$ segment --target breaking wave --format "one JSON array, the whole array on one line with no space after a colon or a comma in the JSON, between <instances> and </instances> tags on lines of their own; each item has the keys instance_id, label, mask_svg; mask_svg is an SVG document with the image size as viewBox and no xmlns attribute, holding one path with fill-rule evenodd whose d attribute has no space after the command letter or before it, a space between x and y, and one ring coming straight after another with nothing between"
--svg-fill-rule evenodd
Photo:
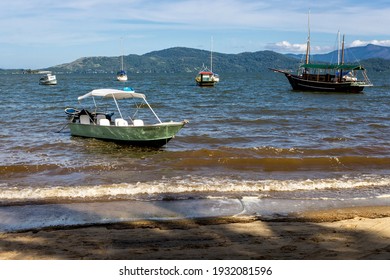
<instances>
[{"instance_id":1,"label":"breaking wave","mask_svg":"<svg viewBox=\"0 0 390 280\"><path fill-rule=\"evenodd\" d=\"M390 177L375 175L367 175L354 178L350 177L314 179L280 180L271 179L261 180L247 180L227 178L192 176L179 177L145 182L87 186L56 186L19 188L15 187L0 186L0 204L51 203L78 201L103 201L126 200L154 200L177 199L189 199L211 197L239 197L244 196L267 197L293 197L295 192L311 193L306 198L315 199L324 199L324 191L329 191L327 195L336 198L341 198L339 191L353 190L357 198L361 192L366 196L368 191L373 197L385 197L389 195Z\"/></svg>"}]
</instances>

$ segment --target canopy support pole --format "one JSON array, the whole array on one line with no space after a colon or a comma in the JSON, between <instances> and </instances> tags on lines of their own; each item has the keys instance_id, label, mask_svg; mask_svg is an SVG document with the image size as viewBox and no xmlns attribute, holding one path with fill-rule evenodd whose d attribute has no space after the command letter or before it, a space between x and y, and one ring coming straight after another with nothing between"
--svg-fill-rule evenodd
<instances>
[{"instance_id":1,"label":"canopy support pole","mask_svg":"<svg viewBox=\"0 0 390 280\"><path fill-rule=\"evenodd\" d=\"M123 119L123 117L118 104L116 99L113 93L112 95L113 99L116 105L121 118Z\"/></svg>"},{"instance_id":2,"label":"canopy support pole","mask_svg":"<svg viewBox=\"0 0 390 280\"><path fill-rule=\"evenodd\" d=\"M154 111L146 100L147 99L143 98L145 103L147 104L149 108L160 123L162 123L162 122Z\"/></svg>"}]
</instances>

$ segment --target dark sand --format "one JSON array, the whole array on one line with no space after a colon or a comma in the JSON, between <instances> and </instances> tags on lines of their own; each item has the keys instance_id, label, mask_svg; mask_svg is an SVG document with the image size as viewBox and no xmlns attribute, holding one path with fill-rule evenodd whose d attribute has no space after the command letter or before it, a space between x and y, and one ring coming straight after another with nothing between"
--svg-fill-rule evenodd
<instances>
[{"instance_id":1,"label":"dark sand","mask_svg":"<svg viewBox=\"0 0 390 280\"><path fill-rule=\"evenodd\" d=\"M142 221L123 223L69 227L46 228L32 231L4 233L0 233L0 259L6 260L13 259L69 260L92 259L96 260L111 259L136 259L140 260L163 259L178 259L182 260L193 259L264 259L275 260L298 259L325 259L329 260L344 259L352 260L363 259L390 259L390 205L379 207L359 207L310 212L274 220L263 220L258 217L246 216L180 220L172 221Z\"/></svg>"}]
</instances>

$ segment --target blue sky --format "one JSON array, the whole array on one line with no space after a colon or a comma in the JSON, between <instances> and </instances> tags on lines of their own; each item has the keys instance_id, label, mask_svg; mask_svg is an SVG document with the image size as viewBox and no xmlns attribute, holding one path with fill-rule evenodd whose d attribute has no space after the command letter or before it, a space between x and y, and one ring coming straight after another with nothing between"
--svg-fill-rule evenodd
<instances>
[{"instance_id":1,"label":"blue sky","mask_svg":"<svg viewBox=\"0 0 390 280\"><path fill-rule=\"evenodd\" d=\"M388 0L330 0L324 1L302 0L170 0L147 1L143 0L65 0L61 1L39 0L3 0L0 4L0 68L25 68L38 69L71 62L81 57L100 56L118 56L122 54L143 54L148 52L177 46L210 50L212 39L214 52L231 53L251 52L265 50L272 50L282 53L303 53L307 35L307 15L310 7L310 18L312 53L328 52L335 49L338 30L346 36L346 46L358 46L373 43L390 47L390 4Z\"/></svg>"}]
</instances>

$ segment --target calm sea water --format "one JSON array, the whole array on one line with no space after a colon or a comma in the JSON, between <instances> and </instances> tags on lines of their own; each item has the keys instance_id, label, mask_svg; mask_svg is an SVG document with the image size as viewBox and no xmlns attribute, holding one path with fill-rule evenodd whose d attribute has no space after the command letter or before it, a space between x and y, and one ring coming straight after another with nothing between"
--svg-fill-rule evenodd
<instances>
[{"instance_id":1,"label":"calm sea water","mask_svg":"<svg viewBox=\"0 0 390 280\"><path fill-rule=\"evenodd\" d=\"M270 72L254 74L220 74L221 82L213 88L202 88L195 86L194 74L141 74L129 75L129 82L119 83L110 74L57 74L58 86L40 86L38 75L0 75L0 203L3 207L82 202L148 201L181 200L203 198L230 198L251 197L275 200L282 208L285 200L359 200L374 199L380 204L388 204L390 195L390 82L387 76L369 75L375 87L365 89L364 94L327 94L292 91L285 76ZM188 119L189 123L168 145L159 150L142 149L91 139L71 137L68 128L62 129L66 123L64 108L69 106L78 107L77 97L95 88L119 88L129 86L146 95L149 102L163 121Z\"/></svg>"}]
</instances>

